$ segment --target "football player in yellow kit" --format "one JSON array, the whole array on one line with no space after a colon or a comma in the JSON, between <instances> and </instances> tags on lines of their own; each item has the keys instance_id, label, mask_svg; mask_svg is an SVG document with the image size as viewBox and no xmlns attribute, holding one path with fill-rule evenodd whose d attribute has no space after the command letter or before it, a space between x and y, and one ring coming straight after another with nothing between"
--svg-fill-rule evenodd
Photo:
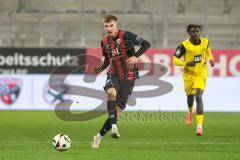
<instances>
[{"instance_id":1,"label":"football player in yellow kit","mask_svg":"<svg viewBox=\"0 0 240 160\"><path fill-rule=\"evenodd\" d=\"M194 102L194 97L196 101L196 108L197 116L196 114L197 124L196 135L201 136L203 135L202 126L204 116L203 115L203 105L202 96L205 89L207 78L207 67L206 63L207 59L212 67L215 65L211 52L208 39L201 37L201 33L203 29L203 25L191 24L188 25L186 30L190 38L189 38L182 42L177 48L175 54L173 58L173 64L179 66L184 66L183 78L184 80L184 87L187 97L187 102L189 110L187 114L186 121L187 126L191 124L194 114L195 110L193 106Z\"/></svg>"}]
</instances>

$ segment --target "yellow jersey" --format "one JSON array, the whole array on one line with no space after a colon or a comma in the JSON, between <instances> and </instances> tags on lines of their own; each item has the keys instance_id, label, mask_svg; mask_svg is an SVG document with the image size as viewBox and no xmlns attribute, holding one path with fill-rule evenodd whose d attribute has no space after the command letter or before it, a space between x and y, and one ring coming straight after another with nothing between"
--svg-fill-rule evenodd
<instances>
[{"instance_id":1,"label":"yellow jersey","mask_svg":"<svg viewBox=\"0 0 240 160\"><path fill-rule=\"evenodd\" d=\"M181 43L180 47L179 45L174 56L173 63L176 65L180 66L184 66L184 74L186 75L190 74L196 76L202 76L206 77L207 75L206 59L207 60L213 60L213 57L209 46L209 42L208 39L201 37L200 39L200 43L198 44L192 44L190 40L191 39L187 39ZM196 64L194 67L186 66L186 63L191 61L195 60ZM183 56L183 60L179 60L182 58Z\"/></svg>"}]
</instances>

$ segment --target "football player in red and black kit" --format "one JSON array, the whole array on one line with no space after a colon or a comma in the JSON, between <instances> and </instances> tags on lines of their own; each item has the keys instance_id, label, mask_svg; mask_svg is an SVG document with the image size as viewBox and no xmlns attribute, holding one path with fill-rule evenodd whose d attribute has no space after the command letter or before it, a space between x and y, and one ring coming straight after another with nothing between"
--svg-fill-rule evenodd
<instances>
[{"instance_id":1,"label":"football player in red and black kit","mask_svg":"<svg viewBox=\"0 0 240 160\"><path fill-rule=\"evenodd\" d=\"M111 128L111 137L115 138L119 138L120 136L117 126L117 120L123 110L125 109L128 98L131 94L136 79L140 78L139 77L137 63L139 58L146 50L150 48L150 43L133 33L128 31L119 30L117 26L117 17L113 15L106 15L103 19L104 29L106 33L101 42L102 52L103 52L104 60L101 66L95 67L91 70L96 74L97 74L108 68L106 84L104 88L107 94L107 108L109 116L100 131L93 137L93 141L91 145L92 148L98 148L102 138ZM136 45L141 47L135 52L134 47Z\"/></svg>"}]
</instances>

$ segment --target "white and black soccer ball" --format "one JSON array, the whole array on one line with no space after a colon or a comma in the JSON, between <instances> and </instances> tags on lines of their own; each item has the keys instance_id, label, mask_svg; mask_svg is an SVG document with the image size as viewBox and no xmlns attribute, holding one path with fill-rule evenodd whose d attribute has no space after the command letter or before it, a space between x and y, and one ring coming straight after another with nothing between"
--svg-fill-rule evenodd
<instances>
[{"instance_id":1,"label":"white and black soccer ball","mask_svg":"<svg viewBox=\"0 0 240 160\"><path fill-rule=\"evenodd\" d=\"M61 133L59 134L57 134L53 139L53 145L56 150L61 151L65 151L70 148L71 144L71 141L69 137L68 136L68 135Z\"/></svg>"}]
</instances>

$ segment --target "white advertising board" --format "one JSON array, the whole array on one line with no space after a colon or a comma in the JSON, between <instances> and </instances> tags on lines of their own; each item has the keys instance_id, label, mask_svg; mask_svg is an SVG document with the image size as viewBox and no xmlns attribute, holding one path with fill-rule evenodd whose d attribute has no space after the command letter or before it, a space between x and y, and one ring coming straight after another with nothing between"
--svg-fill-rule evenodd
<instances>
[{"instance_id":1,"label":"white advertising board","mask_svg":"<svg viewBox=\"0 0 240 160\"><path fill-rule=\"evenodd\" d=\"M64 94L62 95L48 87L48 83L49 75L1 75L0 80L1 84L0 89L1 93L0 108L2 110L54 110L56 104L60 102L60 99L70 99L74 102L71 106L71 110L91 110L97 107L104 100L93 97L94 95L90 97L85 95L86 92L80 92L81 95L74 95ZM203 98L205 111L215 111L240 112L240 99L239 95L240 87L240 77L210 77L208 79L206 91L204 93ZM127 110L132 111L186 111L187 107L186 100L186 96L183 87L183 82L182 77L167 76L160 79L166 81L173 85L173 90L166 94L160 96L141 98L136 97L136 105L132 106L127 106ZM87 83L83 81L83 75L75 75L67 77L65 83L77 86L82 86L94 89L104 98L106 97L103 88L106 79L105 75L97 77L96 81L92 83ZM148 91L155 88L152 86L144 86L136 86L133 91Z\"/></svg>"}]
</instances>

